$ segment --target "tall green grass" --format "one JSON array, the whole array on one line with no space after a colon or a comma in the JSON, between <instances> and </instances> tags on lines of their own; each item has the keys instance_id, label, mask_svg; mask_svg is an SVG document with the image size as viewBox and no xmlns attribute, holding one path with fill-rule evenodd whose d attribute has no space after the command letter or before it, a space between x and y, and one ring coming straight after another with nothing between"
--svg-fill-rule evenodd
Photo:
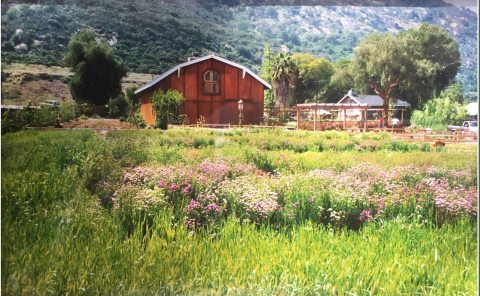
<instances>
[{"instance_id":1,"label":"tall green grass","mask_svg":"<svg viewBox=\"0 0 480 296\"><path fill-rule=\"evenodd\" d=\"M370 152L346 151L307 151L297 152L293 149L264 150L259 140L267 137L270 141L301 142L308 146L323 137L327 140L343 139L348 135L331 133L327 134L270 132L213 132L191 129L164 131L110 132L105 139L94 133L77 131L36 132L30 131L2 136L2 159L1 288L4 295L47 294L264 294L304 294L401 295L424 294L438 295L475 294L477 280L476 223L463 221L437 228L400 219L383 223L370 223L359 231L334 230L309 224L296 225L288 229L273 229L268 226L257 227L228 220L213 237L210 232L190 232L181 225L175 224L170 211L160 212L147 227L141 223L134 224L133 232L127 231L103 200L114 192L116 182L120 181L123 169L138 165L180 164L201 161L206 158L227 157L243 162L258 162L283 173L327 167L342 170L359 162L379 163L386 166L412 163L423 166L435 165L450 168L475 168L476 148L468 146L450 146L443 152L417 150L404 152L384 150ZM194 137L205 139L206 145L194 146ZM365 135L357 140L360 145L376 135ZM390 141L387 136L378 141Z\"/></svg>"},{"instance_id":2,"label":"tall green grass","mask_svg":"<svg viewBox=\"0 0 480 296\"><path fill-rule=\"evenodd\" d=\"M335 231L315 227L309 224L296 226L288 232L239 224L235 221L229 221L216 236L189 233L183 226L172 227L168 215L157 217L150 236L144 237L140 228L130 237L123 236L114 220L101 212L80 207L84 212L69 213L70 222L62 222L54 232L44 233L34 241L28 243L25 233L33 224L17 230L5 225L7 249L3 249L2 288L5 294L150 294L159 293L186 294L217 293L248 294L316 294L402 295L423 294L442 295L475 294L477 278L476 239L474 225L462 224L435 229L398 220L381 225L369 225L360 232Z\"/></svg>"}]
</instances>

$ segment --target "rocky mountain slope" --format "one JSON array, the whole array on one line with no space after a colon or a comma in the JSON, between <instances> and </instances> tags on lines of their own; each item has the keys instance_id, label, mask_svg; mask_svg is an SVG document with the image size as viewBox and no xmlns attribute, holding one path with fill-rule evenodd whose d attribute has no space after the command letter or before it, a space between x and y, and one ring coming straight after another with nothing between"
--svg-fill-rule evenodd
<instances>
[{"instance_id":1,"label":"rocky mountain slope","mask_svg":"<svg viewBox=\"0 0 480 296\"><path fill-rule=\"evenodd\" d=\"M214 53L247 65L257 72L260 67L264 43L269 42L276 48L287 48L292 52L308 52L334 60L352 55L353 49L362 37L374 31L395 33L419 25L423 22L439 25L449 31L459 43L461 48L462 67L457 77L469 91L476 91L477 43L477 15L468 9L442 5L442 0L429 7L322 6L253 6L231 5L230 1L205 1L197 0L175 1L159 1L143 0L134 2L109 0L95 1L65 0L35 1L48 4L2 4L2 61L59 65L65 53L70 34L83 27L90 26L96 29L99 37L109 44L117 55L128 65L130 71L149 73L159 73L186 59L194 51L204 54Z\"/></svg>"}]
</instances>

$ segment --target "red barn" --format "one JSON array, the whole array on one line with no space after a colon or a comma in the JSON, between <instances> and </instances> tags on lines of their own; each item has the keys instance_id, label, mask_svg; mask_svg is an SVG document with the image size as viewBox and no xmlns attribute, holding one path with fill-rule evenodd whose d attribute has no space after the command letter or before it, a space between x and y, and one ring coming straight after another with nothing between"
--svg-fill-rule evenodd
<instances>
[{"instance_id":1,"label":"red barn","mask_svg":"<svg viewBox=\"0 0 480 296\"><path fill-rule=\"evenodd\" d=\"M135 92L139 97L141 104L140 108L143 118L147 124L155 124L155 117L151 102L151 98L154 92L159 89L167 90L172 89L177 90L182 93L185 99L183 112L187 116L189 124L194 124L203 115L206 124L238 124L239 120L238 102L241 98L244 103L243 124L256 124L262 121L264 107L264 89L271 89L270 85L246 67L214 55L209 55L202 57L191 57L188 62L177 65L140 88Z\"/></svg>"}]
</instances>

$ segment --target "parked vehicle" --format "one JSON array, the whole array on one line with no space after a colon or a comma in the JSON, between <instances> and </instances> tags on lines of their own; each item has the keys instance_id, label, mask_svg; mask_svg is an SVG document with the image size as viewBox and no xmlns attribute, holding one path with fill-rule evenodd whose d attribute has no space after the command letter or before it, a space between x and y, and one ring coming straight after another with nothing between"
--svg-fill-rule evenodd
<instances>
[{"instance_id":1,"label":"parked vehicle","mask_svg":"<svg viewBox=\"0 0 480 296\"><path fill-rule=\"evenodd\" d=\"M462 125L463 126L458 126L448 125L447 128L449 131L458 132L466 132L478 134L478 130L477 121L464 121Z\"/></svg>"},{"instance_id":2,"label":"parked vehicle","mask_svg":"<svg viewBox=\"0 0 480 296\"><path fill-rule=\"evenodd\" d=\"M59 101L55 100L46 100L46 101L40 104L43 107L59 107L60 105Z\"/></svg>"}]
</instances>

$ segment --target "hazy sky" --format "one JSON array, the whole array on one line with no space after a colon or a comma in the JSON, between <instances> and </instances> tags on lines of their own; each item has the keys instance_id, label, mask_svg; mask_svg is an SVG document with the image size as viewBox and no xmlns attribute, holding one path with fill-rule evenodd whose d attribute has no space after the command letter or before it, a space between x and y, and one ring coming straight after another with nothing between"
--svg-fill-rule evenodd
<instances>
[{"instance_id":1,"label":"hazy sky","mask_svg":"<svg viewBox=\"0 0 480 296\"><path fill-rule=\"evenodd\" d=\"M478 15L478 5L477 0L446 0L444 1L452 4L456 6L461 6L466 7L473 11Z\"/></svg>"}]
</instances>

